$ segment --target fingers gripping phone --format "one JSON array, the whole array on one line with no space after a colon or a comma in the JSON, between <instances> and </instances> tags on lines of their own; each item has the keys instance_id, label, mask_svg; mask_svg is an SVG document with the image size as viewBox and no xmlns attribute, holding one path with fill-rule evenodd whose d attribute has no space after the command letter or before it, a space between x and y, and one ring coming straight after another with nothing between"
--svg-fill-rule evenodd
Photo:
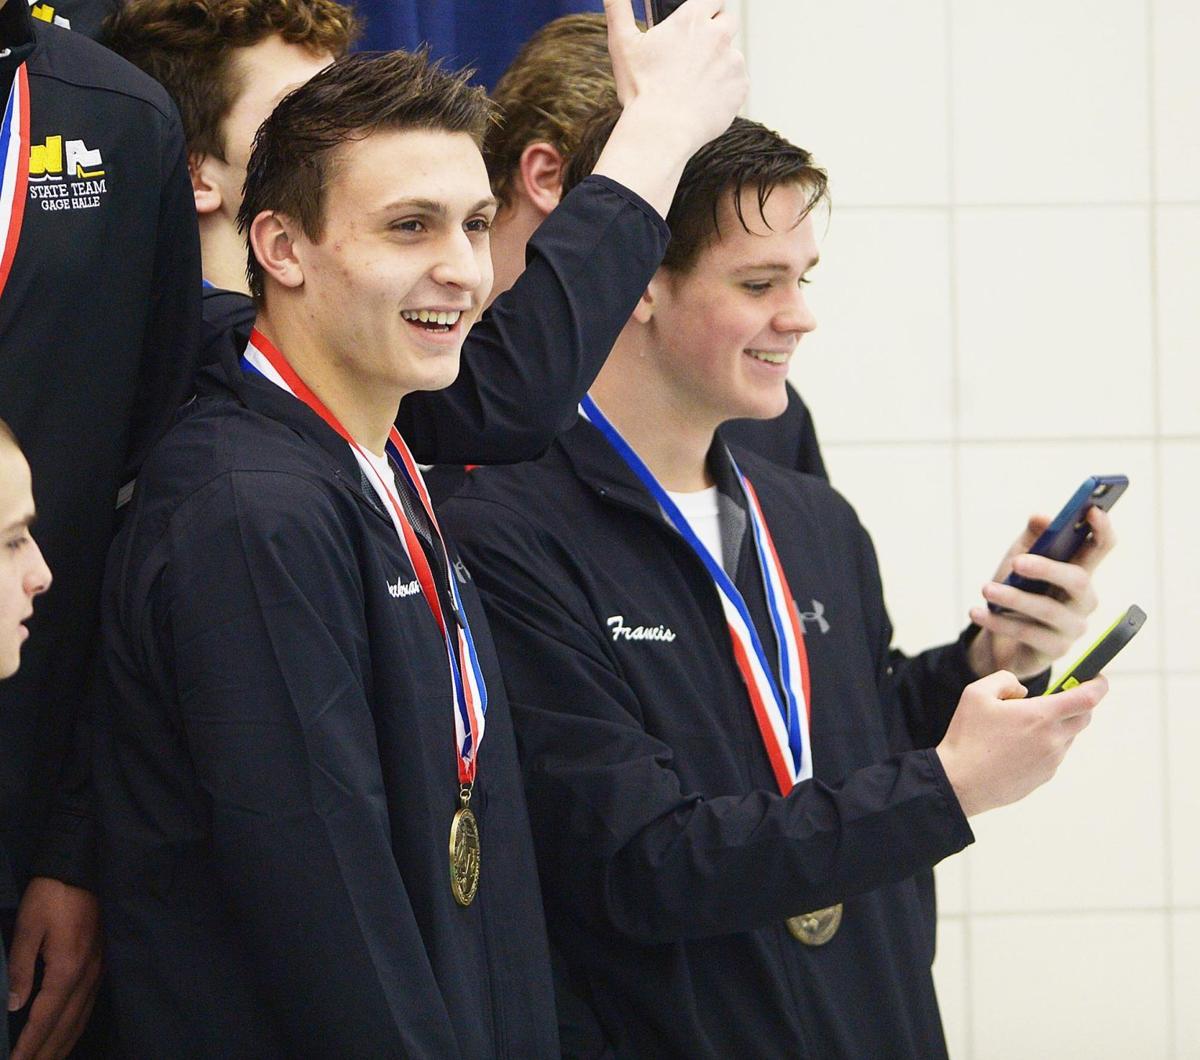
<instances>
[{"instance_id":1,"label":"fingers gripping phone","mask_svg":"<svg viewBox=\"0 0 1200 1060\"><path fill-rule=\"evenodd\" d=\"M1040 555L1062 562L1070 561L1089 538L1092 532L1086 518L1088 511L1093 506L1109 512L1128 487L1128 478L1123 475L1099 475L1087 477L1028 551L1032 554ZM1047 582L1010 573L1004 584L1029 592L1046 594L1053 588ZM1000 613L1007 609L989 603L990 610Z\"/></svg>"},{"instance_id":2,"label":"fingers gripping phone","mask_svg":"<svg viewBox=\"0 0 1200 1060\"><path fill-rule=\"evenodd\" d=\"M645 10L647 23L652 26L661 22L681 6L684 0L645 0Z\"/></svg>"},{"instance_id":3,"label":"fingers gripping phone","mask_svg":"<svg viewBox=\"0 0 1200 1060\"><path fill-rule=\"evenodd\" d=\"M1075 664L1043 694L1050 694L1070 689L1098 675L1131 640L1142 627L1147 617L1145 612L1136 605L1131 605L1101 636Z\"/></svg>"}]
</instances>

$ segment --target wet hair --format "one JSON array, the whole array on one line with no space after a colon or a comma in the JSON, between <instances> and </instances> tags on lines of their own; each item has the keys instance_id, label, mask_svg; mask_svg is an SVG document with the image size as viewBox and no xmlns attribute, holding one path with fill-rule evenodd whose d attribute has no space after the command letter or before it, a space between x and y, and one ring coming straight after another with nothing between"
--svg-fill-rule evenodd
<instances>
[{"instance_id":1,"label":"wet hair","mask_svg":"<svg viewBox=\"0 0 1200 1060\"><path fill-rule=\"evenodd\" d=\"M689 270L705 247L720 237L719 206L725 196L730 195L738 220L748 230L741 197L747 188L756 191L759 214L765 223L764 207L773 190L780 185L802 185L808 192L805 214L828 196L827 173L813 163L811 154L762 125L739 116L725 133L703 146L686 164L666 219L672 236L662 266L681 273ZM619 108L597 115L587 129L576 152L568 160L563 185L564 195L591 173L619 117Z\"/></svg>"},{"instance_id":2,"label":"wet hair","mask_svg":"<svg viewBox=\"0 0 1200 1060\"><path fill-rule=\"evenodd\" d=\"M493 109L482 88L469 85L470 71L448 72L422 52L358 53L339 60L285 97L257 133L247 170L243 200L237 218L238 229L246 235L255 217L267 210L293 219L311 241L318 242L323 233L325 195L335 168L337 152L344 144L360 141L379 131L429 130L468 134L479 145ZM247 273L251 292L260 303L263 296L263 270L250 246Z\"/></svg>"}]
</instances>

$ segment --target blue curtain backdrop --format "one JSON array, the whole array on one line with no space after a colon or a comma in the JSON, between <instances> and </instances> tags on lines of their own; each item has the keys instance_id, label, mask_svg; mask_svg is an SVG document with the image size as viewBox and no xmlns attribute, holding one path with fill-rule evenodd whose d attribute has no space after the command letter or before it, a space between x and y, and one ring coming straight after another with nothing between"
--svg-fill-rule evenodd
<instances>
[{"instance_id":1,"label":"blue curtain backdrop","mask_svg":"<svg viewBox=\"0 0 1200 1060\"><path fill-rule=\"evenodd\" d=\"M363 49L414 49L427 41L434 57L444 59L453 67L474 66L478 71L477 80L491 89L524 42L545 23L565 14L602 10L602 0L353 0L355 8L367 24L359 47Z\"/></svg>"}]
</instances>

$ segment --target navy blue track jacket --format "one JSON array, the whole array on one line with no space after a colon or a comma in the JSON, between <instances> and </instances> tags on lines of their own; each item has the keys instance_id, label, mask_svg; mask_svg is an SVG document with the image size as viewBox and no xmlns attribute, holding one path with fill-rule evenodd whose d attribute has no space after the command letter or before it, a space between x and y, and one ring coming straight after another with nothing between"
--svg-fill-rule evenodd
<instances>
[{"instance_id":1,"label":"navy blue track jacket","mask_svg":"<svg viewBox=\"0 0 1200 1060\"><path fill-rule=\"evenodd\" d=\"M365 484L349 447L307 407L266 381L240 378L229 364L226 381L203 379L203 394L152 455L139 482L138 496L111 553L106 593L105 652L114 694L96 722L96 780L105 832L102 872L108 962L124 1046L136 1057L545 1057L557 1054L552 990L536 872L507 705L485 619L471 585L461 586L491 697L472 806L479 820L483 849L480 891L471 907L459 908L450 891L447 838L458 795L450 686L443 641L420 592L404 592L416 579L384 508Z\"/></svg>"},{"instance_id":2,"label":"navy blue track jacket","mask_svg":"<svg viewBox=\"0 0 1200 1060\"><path fill-rule=\"evenodd\" d=\"M758 492L785 571L804 618L811 678L814 778L780 798L732 653L719 599L701 562L663 518L654 501L591 425L581 421L535 465L478 470L442 513L478 579L502 659L522 760L558 977L561 1032L566 1055L638 1057L936 1057L946 1053L931 979L932 935L915 876L973 838L933 750L940 737L971 674L961 641L892 669L889 626L873 550L851 507L825 484L739 452L737 458ZM784 918L844 900L841 931L823 948L807 948L789 935ZM773 655L763 593L748 534L744 532L734 576ZM738 496L716 446L710 462L723 493ZM639 627L673 633L640 639L623 633Z\"/></svg>"}]
</instances>

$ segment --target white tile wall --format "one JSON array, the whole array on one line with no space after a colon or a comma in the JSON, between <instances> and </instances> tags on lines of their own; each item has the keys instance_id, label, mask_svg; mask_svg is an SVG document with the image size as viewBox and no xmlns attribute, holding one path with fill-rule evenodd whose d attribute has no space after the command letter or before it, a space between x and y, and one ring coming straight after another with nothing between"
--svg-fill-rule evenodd
<instances>
[{"instance_id":1,"label":"white tile wall","mask_svg":"<svg viewBox=\"0 0 1200 1060\"><path fill-rule=\"evenodd\" d=\"M971 852L970 907L972 914L1020 911L1163 908L1166 902L1163 712L1161 683L1157 677L1111 677L1110 694L1097 710L1092 723L1076 740L1054 779L1019 804L983 815L972 822L977 841Z\"/></svg>"},{"instance_id":2,"label":"white tile wall","mask_svg":"<svg viewBox=\"0 0 1200 1060\"><path fill-rule=\"evenodd\" d=\"M1200 6L1193 0L1017 1L1001 6L980 0L743 0L752 81L751 111L814 151L831 169L834 208L811 298L821 325L798 360L795 381L813 406L836 483L856 505L876 540L900 642L910 649L941 640L957 622L1030 511L1053 513L1085 474L1124 470L1134 483L1115 513L1121 544L1095 578L1101 599L1089 637L1130 601L1148 609L1149 625L1110 670L1114 690L1054 781L1021 806L973 820L979 843L937 868L942 923L936 975L951 1052L957 1058L1200 1058L1200 770L1200 547L1200 35Z\"/></svg>"},{"instance_id":3,"label":"white tile wall","mask_svg":"<svg viewBox=\"0 0 1200 1060\"><path fill-rule=\"evenodd\" d=\"M973 1060L1025 1060L1164 1060L1169 1054L1168 1028L1170 989L1167 967L1167 913L1111 913L1063 916L1049 915L977 917L970 924L972 1050Z\"/></svg>"},{"instance_id":4,"label":"white tile wall","mask_svg":"<svg viewBox=\"0 0 1200 1060\"><path fill-rule=\"evenodd\" d=\"M814 152L834 175L833 196L838 204L944 202L948 193L947 136L946 6L943 0L787 0L755 1L744 4L745 36L752 79L749 114Z\"/></svg>"},{"instance_id":5,"label":"white tile wall","mask_svg":"<svg viewBox=\"0 0 1200 1060\"><path fill-rule=\"evenodd\" d=\"M1153 430L1153 380L1147 369L1152 355L1148 209L1143 207L963 209L956 213L958 328L962 436L969 438L1144 436Z\"/></svg>"},{"instance_id":6,"label":"white tile wall","mask_svg":"<svg viewBox=\"0 0 1200 1060\"><path fill-rule=\"evenodd\" d=\"M1197 1060L1200 1056L1200 911L1179 912L1173 916L1173 996L1175 1007L1175 1046L1174 1057L1178 1060Z\"/></svg>"},{"instance_id":7,"label":"white tile wall","mask_svg":"<svg viewBox=\"0 0 1200 1060\"><path fill-rule=\"evenodd\" d=\"M819 425L822 438L831 441L877 439L949 440L953 433L953 359L950 325L945 311L949 295L949 230L946 210L890 211L841 209L835 205L827 225L821 220L821 262L813 272L807 298L818 323L817 330L805 337L793 365L793 382L823 410Z\"/></svg>"},{"instance_id":8,"label":"white tile wall","mask_svg":"<svg viewBox=\"0 0 1200 1060\"><path fill-rule=\"evenodd\" d=\"M975 203L1067 203L1145 201L1149 191L1146 17L1146 0L1086 4L1019 0L998 4L984 0L956 0L952 4L953 168L957 201Z\"/></svg>"},{"instance_id":9,"label":"white tile wall","mask_svg":"<svg viewBox=\"0 0 1200 1060\"><path fill-rule=\"evenodd\" d=\"M942 446L839 446L831 444L824 449L831 481L855 507L861 521L872 536L885 579L886 601L895 631L895 643L910 653L953 640L967 623L964 609L955 609L955 572L952 564L913 564L910 558L915 554L951 555L955 547L953 519L896 519L896 513L918 511L951 512L953 505L954 476L950 453Z\"/></svg>"},{"instance_id":10,"label":"white tile wall","mask_svg":"<svg viewBox=\"0 0 1200 1060\"><path fill-rule=\"evenodd\" d=\"M1167 715L1168 769L1170 789L1169 819L1171 836L1172 897L1174 905L1200 910L1200 771L1197 767L1197 751L1200 747L1200 675L1169 677L1167 681ZM1200 1009L1200 990L1194 995L1196 1006Z\"/></svg>"},{"instance_id":11,"label":"white tile wall","mask_svg":"<svg viewBox=\"0 0 1200 1060\"><path fill-rule=\"evenodd\" d=\"M1157 210L1156 255L1158 274L1158 323L1159 329L1161 426L1164 433L1200 435L1200 206L1162 206ZM1200 197L1200 177L1198 173L1196 193Z\"/></svg>"},{"instance_id":12,"label":"white tile wall","mask_svg":"<svg viewBox=\"0 0 1200 1060\"><path fill-rule=\"evenodd\" d=\"M933 972L950 1058L961 1060L967 1055L969 1030L967 980L967 932L963 919L944 920L939 928L936 957Z\"/></svg>"},{"instance_id":13,"label":"white tile wall","mask_svg":"<svg viewBox=\"0 0 1200 1060\"><path fill-rule=\"evenodd\" d=\"M1195 61L1200 49L1200 6L1192 0L1154 0L1154 110L1156 149L1155 153L1157 196L1166 201L1196 201L1200 196L1200 65Z\"/></svg>"},{"instance_id":14,"label":"white tile wall","mask_svg":"<svg viewBox=\"0 0 1200 1060\"><path fill-rule=\"evenodd\" d=\"M1166 658L1168 668L1173 671L1200 673L1200 494L1200 440L1162 443L1162 475L1163 491L1162 518L1165 595L1162 624L1167 647Z\"/></svg>"}]
</instances>

